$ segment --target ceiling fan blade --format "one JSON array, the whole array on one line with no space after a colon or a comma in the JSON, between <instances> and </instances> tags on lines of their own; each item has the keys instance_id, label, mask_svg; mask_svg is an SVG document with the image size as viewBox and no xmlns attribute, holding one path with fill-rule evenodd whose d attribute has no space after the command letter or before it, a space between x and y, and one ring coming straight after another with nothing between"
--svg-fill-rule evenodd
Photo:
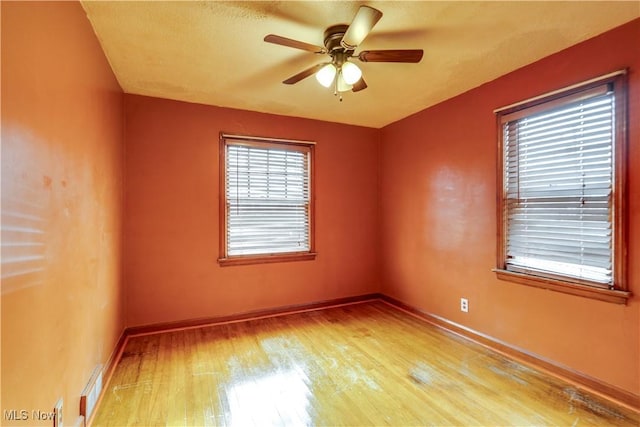
<instances>
[{"instance_id":1,"label":"ceiling fan blade","mask_svg":"<svg viewBox=\"0 0 640 427\"><path fill-rule=\"evenodd\" d=\"M299 49L321 54L326 53L326 49L322 47L299 41L276 35L270 34L264 37L264 41L271 43L285 46Z\"/></svg>"},{"instance_id":2,"label":"ceiling fan blade","mask_svg":"<svg viewBox=\"0 0 640 427\"><path fill-rule=\"evenodd\" d=\"M414 50L382 50L362 51L358 56L358 60L365 62L388 62L411 63L416 63L420 62L423 56L423 49L416 49Z\"/></svg>"},{"instance_id":3,"label":"ceiling fan blade","mask_svg":"<svg viewBox=\"0 0 640 427\"><path fill-rule=\"evenodd\" d=\"M359 9L351 24L349 26L342 39L341 44L346 50L352 50L362 43L372 29L384 14L378 10L368 6L362 5Z\"/></svg>"},{"instance_id":4,"label":"ceiling fan blade","mask_svg":"<svg viewBox=\"0 0 640 427\"><path fill-rule=\"evenodd\" d=\"M353 86L352 90L353 92L357 92L365 89L368 87L365 81L364 82L364 78L362 78L356 82Z\"/></svg>"},{"instance_id":5,"label":"ceiling fan blade","mask_svg":"<svg viewBox=\"0 0 640 427\"><path fill-rule=\"evenodd\" d=\"M314 74L322 68L327 63L321 63L313 66L283 81L284 84L294 84Z\"/></svg>"}]
</instances>

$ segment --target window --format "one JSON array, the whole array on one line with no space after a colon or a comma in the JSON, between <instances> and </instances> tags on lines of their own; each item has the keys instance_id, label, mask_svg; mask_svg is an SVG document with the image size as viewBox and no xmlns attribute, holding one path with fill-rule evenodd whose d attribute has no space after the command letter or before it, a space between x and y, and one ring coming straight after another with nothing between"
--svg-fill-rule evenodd
<instances>
[{"instance_id":1,"label":"window","mask_svg":"<svg viewBox=\"0 0 640 427\"><path fill-rule=\"evenodd\" d=\"M619 72L497 111L500 157L498 231L498 278L623 304L630 294L626 292L625 273L626 249L624 219L626 141L625 137L626 99L624 72Z\"/></svg>"},{"instance_id":2,"label":"window","mask_svg":"<svg viewBox=\"0 0 640 427\"><path fill-rule=\"evenodd\" d=\"M269 139L221 134L221 255L219 260L220 264L241 264L309 259L314 259L312 170L314 147L314 142Z\"/></svg>"}]
</instances>

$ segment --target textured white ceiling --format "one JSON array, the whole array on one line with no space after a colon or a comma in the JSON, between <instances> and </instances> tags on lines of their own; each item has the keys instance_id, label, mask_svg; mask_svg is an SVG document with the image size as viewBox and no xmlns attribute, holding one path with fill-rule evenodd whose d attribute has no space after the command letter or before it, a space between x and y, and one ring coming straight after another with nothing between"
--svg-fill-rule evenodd
<instances>
[{"instance_id":1,"label":"textured white ceiling","mask_svg":"<svg viewBox=\"0 0 640 427\"><path fill-rule=\"evenodd\" d=\"M359 63L369 88L357 93L346 93L341 103L330 90L320 86L313 76L291 86L282 84L283 80L314 64L325 61L321 55L263 42L264 36L271 33L322 46L324 28L339 23L349 24L362 2L328 1L175 1L82 1L83 5L116 76L125 92L205 104L367 126L379 128L628 21L640 16L640 1L499 2L467 1L373 1L365 3L380 10L385 14L358 50L387 49L425 49L423 60L420 64Z\"/></svg>"}]
</instances>

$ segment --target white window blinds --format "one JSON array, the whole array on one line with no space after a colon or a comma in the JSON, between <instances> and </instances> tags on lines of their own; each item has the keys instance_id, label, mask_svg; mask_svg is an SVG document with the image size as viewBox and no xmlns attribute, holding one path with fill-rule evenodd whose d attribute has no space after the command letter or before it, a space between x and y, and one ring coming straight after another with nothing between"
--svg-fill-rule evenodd
<instances>
[{"instance_id":1,"label":"white window blinds","mask_svg":"<svg viewBox=\"0 0 640 427\"><path fill-rule=\"evenodd\" d=\"M250 143L242 141L227 140L225 153L226 219L226 256L306 252L310 251L310 149L303 146Z\"/></svg>"},{"instance_id":2,"label":"white window blinds","mask_svg":"<svg viewBox=\"0 0 640 427\"><path fill-rule=\"evenodd\" d=\"M608 84L558 100L545 108L535 107L502 117L504 160L503 172L504 193L503 214L506 225L505 266L507 270L538 275L573 279L581 283L604 287L613 287L612 267L613 263L612 202L615 121L614 96Z\"/></svg>"}]
</instances>

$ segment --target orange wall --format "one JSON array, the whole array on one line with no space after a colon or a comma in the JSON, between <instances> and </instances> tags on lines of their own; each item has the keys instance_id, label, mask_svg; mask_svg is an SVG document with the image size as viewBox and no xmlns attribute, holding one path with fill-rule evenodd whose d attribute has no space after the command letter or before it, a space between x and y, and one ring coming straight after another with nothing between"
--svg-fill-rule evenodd
<instances>
[{"instance_id":1,"label":"orange wall","mask_svg":"<svg viewBox=\"0 0 640 427\"><path fill-rule=\"evenodd\" d=\"M640 19L558 53L384 128L381 135L380 178L382 291L414 306L567 366L635 394L640 394L640 339L640 138L640 51L637 44L640 39ZM497 280L491 269L495 266L496 228L496 127L493 109L629 66L630 70L629 171L629 275L631 291L636 294L626 306L596 301ZM470 313L459 312L460 297L469 298Z\"/></svg>"},{"instance_id":2,"label":"orange wall","mask_svg":"<svg viewBox=\"0 0 640 427\"><path fill-rule=\"evenodd\" d=\"M95 366L106 361L124 327L120 280L122 180L123 95L82 8L79 3L3 2L1 6L2 51L2 188L2 335L2 400L1 417L9 409L51 411L59 396L64 398L65 425L73 425L78 415L79 396ZM50 421L39 422L31 418L15 425L51 425Z\"/></svg>"},{"instance_id":3,"label":"orange wall","mask_svg":"<svg viewBox=\"0 0 640 427\"><path fill-rule=\"evenodd\" d=\"M377 258L377 131L373 129L137 96L126 95L125 240L125 281L127 288L127 325L131 326L193 318L218 316L368 293L378 291ZM243 266L219 266L219 135L221 131L240 134L316 141L316 260Z\"/></svg>"}]
</instances>

